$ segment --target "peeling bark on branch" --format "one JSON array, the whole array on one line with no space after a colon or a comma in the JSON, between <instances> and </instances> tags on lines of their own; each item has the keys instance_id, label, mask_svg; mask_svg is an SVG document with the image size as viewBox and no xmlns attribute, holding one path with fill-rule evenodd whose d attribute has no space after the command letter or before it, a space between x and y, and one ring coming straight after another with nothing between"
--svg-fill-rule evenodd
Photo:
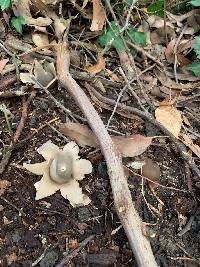
<instances>
[{"instance_id":1,"label":"peeling bark on branch","mask_svg":"<svg viewBox=\"0 0 200 267\"><path fill-rule=\"evenodd\" d=\"M58 79L61 84L74 99L87 119L89 124L99 141L101 149L107 163L108 171L116 210L129 240L130 244L139 267L156 267L157 265L148 240L142 233L140 218L133 204L131 196L123 169L121 156L114 145L101 119L88 98L84 92L72 77L69 72L70 57L69 52L66 48L66 43L60 43L57 48L57 71Z\"/></svg>"}]
</instances>

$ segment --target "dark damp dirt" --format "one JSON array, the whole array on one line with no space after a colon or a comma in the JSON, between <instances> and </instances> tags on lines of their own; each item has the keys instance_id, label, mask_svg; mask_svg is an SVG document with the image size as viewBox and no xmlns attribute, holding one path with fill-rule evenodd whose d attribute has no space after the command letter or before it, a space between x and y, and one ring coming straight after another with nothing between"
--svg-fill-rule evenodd
<instances>
[{"instance_id":1,"label":"dark damp dirt","mask_svg":"<svg viewBox=\"0 0 200 267\"><path fill-rule=\"evenodd\" d=\"M32 266L51 267L55 266L63 259L64 255L71 255L72 251L78 247L82 241L91 236L91 240L77 253L73 257L65 266L136 266L128 241L115 211L110 185L105 162L99 151L92 153L93 149L81 149L80 153L83 158L89 158L93 165L93 173L87 176L82 183L83 190L91 197L92 201L90 205L85 207L74 208L58 193L40 201L35 201L35 192L34 183L39 180L38 176L30 174L22 168L22 162L40 162L43 158L35 151L39 146L48 140L52 140L55 144L62 146L67 142L48 126L36 131L43 125L53 119L65 122L65 114L54 105L44 94L40 93L33 101L29 108L28 118L20 139L28 138L32 133L37 132L13 152L11 159L1 178L12 183L5 191L0 200L1 224L0 244L1 248L0 257L1 266L25 267ZM159 266L167 267L198 266L200 225L200 209L198 205L199 190L193 182L194 193L188 193L187 183L184 173L183 161L167 142L160 142L155 140L152 145L140 158L149 157L158 163L161 169L160 184L169 187L177 188L184 191L175 191L175 190L158 186L154 195L150 189L147 182L143 181L143 187L141 187L141 179L132 174L129 179L130 190L137 209L142 219L146 223L145 232L151 242L153 251ZM148 134L150 130L155 134L156 129L144 122L139 125L128 119L115 115L112 125L113 129L121 133L135 133ZM4 102L12 113L11 120L15 130L21 116L21 98L15 98ZM52 91L58 100L64 99L63 104L78 115L79 110L72 99L62 90L57 93L56 89ZM1 148L8 147L10 140L8 129L2 113L0 118ZM101 116L105 122L110 115L111 111L101 111ZM51 125L56 127L55 122Z\"/></svg>"}]
</instances>

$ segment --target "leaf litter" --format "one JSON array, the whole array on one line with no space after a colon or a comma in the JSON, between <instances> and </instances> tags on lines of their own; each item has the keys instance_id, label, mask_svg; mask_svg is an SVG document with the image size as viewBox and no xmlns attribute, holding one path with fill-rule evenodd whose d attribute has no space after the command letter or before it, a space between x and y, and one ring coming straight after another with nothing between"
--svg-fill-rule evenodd
<instances>
[{"instance_id":1,"label":"leaf litter","mask_svg":"<svg viewBox=\"0 0 200 267\"><path fill-rule=\"evenodd\" d=\"M112 10L102 1L58 1L54 0L36 1L9 1L0 1L0 7L3 12L0 25L1 50L0 55L1 87L0 97L10 92L11 98L5 98L5 105L12 113L6 120L4 114L0 113L0 155L1 159L0 168L8 148L12 142L12 131L20 121L20 117L24 110L21 106L22 95L12 94L21 90L26 92L25 99L35 88L37 93L29 108L27 122L22 130L22 138L30 138L13 152L2 177L1 189L4 229L7 236L3 235L5 247L2 258L4 265L22 263L17 248L25 248L22 243L17 244L15 252L6 255L6 251L12 251L12 232L7 232L6 223L13 231L18 229L21 235L28 227L34 237L40 243L39 231L45 237L41 240L53 246L57 244L44 232L53 225L52 236L61 233L59 243L67 244L66 235L82 241L82 234L88 233L88 228L96 233L97 239L87 246L86 258L95 263L104 262L109 263L106 253L100 253L108 243L106 250L111 248L114 256L111 262L120 265L133 261L128 247L122 249L118 240L125 240L122 230L116 232L112 239L112 245L97 234L94 230L97 222L100 232L109 237L109 227L104 227L104 212L112 215L112 220L106 217L107 223L117 229L112 197L107 182L107 171L99 147L99 141L87 125L71 97L61 88L57 80L54 47L65 31L69 31L69 43L71 59L70 71L82 89L86 89L85 82L89 83L98 94L90 94L91 100L106 126L108 117L113 113L108 129L113 141L123 158L123 163L126 169L134 169L134 174L130 172L128 181L135 205L147 222L157 222L158 228L154 227L158 238L154 240L160 251L168 251L168 255L162 254L162 265L174 266L174 262L169 256L173 258L179 251L174 252L170 244L176 240L176 229L187 227L187 220L194 218L189 237L185 234L181 240L188 254L198 258L195 253L197 245L198 205L195 199L199 199L199 184L191 165L196 163L197 167L200 154L198 134L199 126L199 50L199 9L198 1L192 1L184 11L169 3L166 8L164 17L163 1L142 4L138 2L131 12L131 1L111 4L115 17L112 16ZM187 148L183 151L190 161L184 162L173 147L176 141L169 142L167 137L159 137L166 134L159 131L159 127L153 127L147 118L149 113L152 119L157 121L173 135L175 139ZM43 253L42 249L32 247L28 253L26 265L32 265L32 258L43 264L37 257ZM22 206L33 219L27 218L18 225L14 224ZM33 76L41 85L49 90L57 102L52 103L32 78ZM142 110L146 113L138 123L130 112L131 108ZM42 177L39 181L36 176L29 174L17 164L24 161L24 167ZM74 141L81 147L80 151L74 142L63 143L63 138L60 134ZM82 256L77 255L78 264L84 265ZM114 107L108 100L119 102L119 107ZM38 153L45 157L43 163L35 151L36 146ZM13 83L9 78L9 74L17 76ZM71 153L64 150L73 143ZM178 213L178 218L186 218L183 223L173 215ZM183 125L187 120L190 129L185 129ZM158 207L163 203L167 205L167 210ZM58 108L58 104L65 107L64 111ZM65 123L54 124L55 119ZM184 190L181 194L172 189ZM72 121L70 122L67 114L71 114ZM59 245L62 252L66 246ZM147 180L143 179L141 184L141 176L145 176ZM170 230L170 235L162 234ZM152 216L152 210L158 217ZM13 261L8 255L14 255ZM54 192L61 192L62 197ZM170 101L173 96L176 101ZM56 146L53 142L61 144ZM15 38L9 39L9 35Z\"/></svg>"},{"instance_id":2,"label":"leaf litter","mask_svg":"<svg viewBox=\"0 0 200 267\"><path fill-rule=\"evenodd\" d=\"M161 102L159 107L155 110L155 114L156 120L162 124L177 138L178 138L181 130L182 124L182 116L180 111L176 108L169 102L168 101L165 101Z\"/></svg>"},{"instance_id":3,"label":"leaf litter","mask_svg":"<svg viewBox=\"0 0 200 267\"><path fill-rule=\"evenodd\" d=\"M140 135L131 135L126 137L122 136L113 136L111 137L113 141L120 153L121 153L122 157L134 157L139 155L143 153L151 144L152 143L153 137L147 137ZM99 146L98 141L97 139L93 133L86 125L75 123L69 123L61 124L60 122L59 127L60 132L71 139L76 141L80 146L89 146L97 148Z\"/></svg>"}]
</instances>

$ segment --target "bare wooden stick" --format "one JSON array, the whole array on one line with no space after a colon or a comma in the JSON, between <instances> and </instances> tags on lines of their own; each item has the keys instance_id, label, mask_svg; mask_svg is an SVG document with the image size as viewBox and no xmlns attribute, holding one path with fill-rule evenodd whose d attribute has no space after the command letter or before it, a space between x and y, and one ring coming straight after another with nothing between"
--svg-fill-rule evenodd
<instances>
[{"instance_id":1,"label":"bare wooden stick","mask_svg":"<svg viewBox=\"0 0 200 267\"><path fill-rule=\"evenodd\" d=\"M21 134L25 124L28 114L28 107L33 98L35 97L36 93L37 92L33 91L27 100L23 102L22 113L22 115L16 131L12 142L8 149L3 156L3 157L0 163L0 173L1 175L4 171L7 165L8 164L13 151L15 148L18 140Z\"/></svg>"},{"instance_id":2,"label":"bare wooden stick","mask_svg":"<svg viewBox=\"0 0 200 267\"><path fill-rule=\"evenodd\" d=\"M125 176L122 164L121 156L114 145L101 119L84 92L72 77L69 72L70 56L65 42L58 44L57 51L57 71L58 79L62 85L74 99L77 103L87 119L89 124L99 141L102 152L106 160L114 199L115 207L117 212L128 238L135 257L139 267L156 267L157 265L148 240L142 233L142 227L140 218L133 204L131 196Z\"/></svg>"}]
</instances>

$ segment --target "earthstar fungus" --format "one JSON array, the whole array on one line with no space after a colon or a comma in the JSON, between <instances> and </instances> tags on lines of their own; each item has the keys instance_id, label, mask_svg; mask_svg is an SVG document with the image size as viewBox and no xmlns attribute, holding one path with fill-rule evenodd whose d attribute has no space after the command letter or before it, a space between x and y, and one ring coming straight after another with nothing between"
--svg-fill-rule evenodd
<instances>
[{"instance_id":1,"label":"earthstar fungus","mask_svg":"<svg viewBox=\"0 0 200 267\"><path fill-rule=\"evenodd\" d=\"M78 156L79 150L78 145L74 142L70 142L61 149L56 145L49 140L36 150L37 152L42 155L45 161L40 163L30 164L24 163L23 166L29 171L37 175L42 175L41 180L35 183L36 193L36 200L44 198L53 194L57 191L60 190L62 196L70 201L70 203L73 207L78 206L84 205L88 205L91 201L88 196L82 193L82 188L80 188L78 181L83 179L86 176L84 175L92 172L92 163L88 160L82 159Z\"/></svg>"}]
</instances>

